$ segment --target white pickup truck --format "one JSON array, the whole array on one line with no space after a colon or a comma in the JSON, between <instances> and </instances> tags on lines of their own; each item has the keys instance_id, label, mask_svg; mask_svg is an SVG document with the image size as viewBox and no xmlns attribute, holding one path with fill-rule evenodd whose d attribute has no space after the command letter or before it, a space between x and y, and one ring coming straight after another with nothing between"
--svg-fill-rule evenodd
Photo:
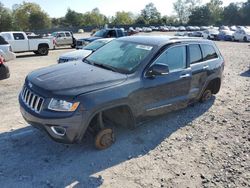
<instances>
[{"instance_id":1,"label":"white pickup truck","mask_svg":"<svg viewBox=\"0 0 250 188\"><path fill-rule=\"evenodd\" d=\"M25 32L1 32L0 35L1 36L11 45L13 52L27 52L32 51L36 54L39 55L48 55L49 51L49 49L53 49L54 48L54 44L53 39L47 39L35 37L29 38L26 34Z\"/></svg>"}]
</instances>

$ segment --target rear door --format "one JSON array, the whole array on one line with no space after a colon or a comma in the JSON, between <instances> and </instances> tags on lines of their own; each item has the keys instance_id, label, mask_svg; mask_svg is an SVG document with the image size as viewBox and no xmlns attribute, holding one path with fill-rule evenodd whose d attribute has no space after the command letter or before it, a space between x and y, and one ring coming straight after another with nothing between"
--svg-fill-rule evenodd
<instances>
[{"instance_id":1,"label":"rear door","mask_svg":"<svg viewBox=\"0 0 250 188\"><path fill-rule=\"evenodd\" d=\"M66 38L65 45L71 45L73 43L73 39L71 33L69 32L65 32Z\"/></svg>"},{"instance_id":2,"label":"rear door","mask_svg":"<svg viewBox=\"0 0 250 188\"><path fill-rule=\"evenodd\" d=\"M143 89L140 97L143 107L145 115L157 115L163 113L182 107L186 105L190 88L191 82L191 70L187 64L187 50L186 45L177 45L179 46L174 46L167 49L157 58L153 64L165 64L169 66L169 73L166 75L157 76L153 78L148 78L144 76L143 81Z\"/></svg>"},{"instance_id":3,"label":"rear door","mask_svg":"<svg viewBox=\"0 0 250 188\"><path fill-rule=\"evenodd\" d=\"M207 76L208 63L203 61L202 51L201 50L201 46L198 44L190 44L188 47L189 55L189 59L190 65L192 72L191 86L190 93L190 98L195 98L199 93L206 80Z\"/></svg>"}]
</instances>

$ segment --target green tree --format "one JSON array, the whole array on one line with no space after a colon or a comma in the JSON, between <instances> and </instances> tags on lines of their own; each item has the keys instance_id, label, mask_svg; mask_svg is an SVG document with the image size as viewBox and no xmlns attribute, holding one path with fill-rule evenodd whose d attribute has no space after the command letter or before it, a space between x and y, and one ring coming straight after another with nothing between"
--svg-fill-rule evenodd
<instances>
[{"instance_id":1,"label":"green tree","mask_svg":"<svg viewBox=\"0 0 250 188\"><path fill-rule=\"evenodd\" d=\"M30 20L29 19L30 14L32 13L41 11L41 9L39 5L34 3L30 3L24 2L22 3L24 4L16 5L16 9L14 9L14 20L17 27L21 30L27 30L31 29L28 27L30 26L29 23Z\"/></svg>"},{"instance_id":2,"label":"green tree","mask_svg":"<svg viewBox=\"0 0 250 188\"><path fill-rule=\"evenodd\" d=\"M146 24L154 24L159 23L160 19L161 19L161 15L159 11L157 9L153 3L148 3L150 4L147 4L143 10L141 12L141 17L144 18L145 22L146 20Z\"/></svg>"},{"instance_id":3,"label":"green tree","mask_svg":"<svg viewBox=\"0 0 250 188\"><path fill-rule=\"evenodd\" d=\"M79 13L76 12L70 9L68 9L66 14L65 17L65 22L66 22L68 26L73 26L73 27L77 26L81 26L83 23L83 14Z\"/></svg>"},{"instance_id":4,"label":"green tree","mask_svg":"<svg viewBox=\"0 0 250 188\"><path fill-rule=\"evenodd\" d=\"M201 0L177 0L177 1L173 3L174 10L176 13L179 19L179 22L182 24L184 24L188 22L189 16L190 16L192 12L195 8L200 6Z\"/></svg>"},{"instance_id":5,"label":"green tree","mask_svg":"<svg viewBox=\"0 0 250 188\"><path fill-rule=\"evenodd\" d=\"M116 12L116 14L112 21L112 24L117 25L129 25L134 23L133 17L132 13L123 11L121 12Z\"/></svg>"},{"instance_id":6,"label":"green tree","mask_svg":"<svg viewBox=\"0 0 250 188\"><path fill-rule=\"evenodd\" d=\"M85 12L87 13L83 14L83 22L85 26L94 26L99 27L104 25L109 22L108 21L107 17L105 15L101 14L98 8L93 9L91 12Z\"/></svg>"},{"instance_id":7,"label":"green tree","mask_svg":"<svg viewBox=\"0 0 250 188\"><path fill-rule=\"evenodd\" d=\"M241 4L237 3L231 3L226 7L224 8L223 13L223 24L228 25L237 25L242 24L242 16L240 11L241 7Z\"/></svg>"},{"instance_id":8,"label":"green tree","mask_svg":"<svg viewBox=\"0 0 250 188\"><path fill-rule=\"evenodd\" d=\"M177 17L175 16L168 16L166 15L162 17L161 20L161 24L166 25L175 25L179 24L178 21Z\"/></svg>"},{"instance_id":9,"label":"green tree","mask_svg":"<svg viewBox=\"0 0 250 188\"><path fill-rule=\"evenodd\" d=\"M10 10L4 7L2 3L0 1L0 31L8 31L12 30L13 24L13 18Z\"/></svg>"},{"instance_id":10,"label":"green tree","mask_svg":"<svg viewBox=\"0 0 250 188\"><path fill-rule=\"evenodd\" d=\"M248 2L243 3L241 11L242 13L242 20L244 25L250 25L250 0L246 1Z\"/></svg>"},{"instance_id":11,"label":"green tree","mask_svg":"<svg viewBox=\"0 0 250 188\"><path fill-rule=\"evenodd\" d=\"M209 9L211 13L211 16L212 24L219 25L224 23L222 23L223 21L223 10L222 6L223 2L220 0L211 0L210 2L205 5L209 8Z\"/></svg>"},{"instance_id":12,"label":"green tree","mask_svg":"<svg viewBox=\"0 0 250 188\"><path fill-rule=\"evenodd\" d=\"M29 28L33 30L46 29L51 27L51 20L47 14L41 11L37 12L32 12L29 16Z\"/></svg>"},{"instance_id":13,"label":"green tree","mask_svg":"<svg viewBox=\"0 0 250 188\"><path fill-rule=\"evenodd\" d=\"M187 22L191 25L195 25L200 26L205 25L209 25L213 24L213 21L211 16L211 12L208 6L204 5L205 6L197 7L192 11L190 16L189 17L189 22Z\"/></svg>"}]
</instances>

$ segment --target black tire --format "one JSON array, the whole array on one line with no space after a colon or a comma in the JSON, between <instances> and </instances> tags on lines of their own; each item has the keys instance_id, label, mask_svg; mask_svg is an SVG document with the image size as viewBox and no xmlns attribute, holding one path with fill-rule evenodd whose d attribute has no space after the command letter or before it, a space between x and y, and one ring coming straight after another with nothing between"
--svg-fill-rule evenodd
<instances>
[{"instance_id":1,"label":"black tire","mask_svg":"<svg viewBox=\"0 0 250 188\"><path fill-rule=\"evenodd\" d=\"M209 101L212 97L212 91L210 89L206 89L203 93L199 101L202 103Z\"/></svg>"},{"instance_id":2,"label":"black tire","mask_svg":"<svg viewBox=\"0 0 250 188\"><path fill-rule=\"evenodd\" d=\"M49 48L46 46L40 46L38 49L38 54L42 56L44 56L48 55L49 51Z\"/></svg>"},{"instance_id":3,"label":"black tire","mask_svg":"<svg viewBox=\"0 0 250 188\"><path fill-rule=\"evenodd\" d=\"M95 147L100 150L106 149L112 145L115 141L115 139L113 129L109 128L105 128L101 130L97 133L97 134L95 138Z\"/></svg>"},{"instance_id":4,"label":"black tire","mask_svg":"<svg viewBox=\"0 0 250 188\"><path fill-rule=\"evenodd\" d=\"M243 40L244 42L248 42L247 39L247 37L244 37Z\"/></svg>"}]
</instances>

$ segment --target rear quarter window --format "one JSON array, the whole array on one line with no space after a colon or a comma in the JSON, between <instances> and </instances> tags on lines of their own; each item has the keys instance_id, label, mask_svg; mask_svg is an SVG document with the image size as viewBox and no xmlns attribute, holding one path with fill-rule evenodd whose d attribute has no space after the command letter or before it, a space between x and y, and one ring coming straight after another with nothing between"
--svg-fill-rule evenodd
<instances>
[{"instance_id":1,"label":"rear quarter window","mask_svg":"<svg viewBox=\"0 0 250 188\"><path fill-rule=\"evenodd\" d=\"M216 51L212 45L206 44L201 44L201 47L203 55L203 60L205 61L218 58L218 55Z\"/></svg>"}]
</instances>

